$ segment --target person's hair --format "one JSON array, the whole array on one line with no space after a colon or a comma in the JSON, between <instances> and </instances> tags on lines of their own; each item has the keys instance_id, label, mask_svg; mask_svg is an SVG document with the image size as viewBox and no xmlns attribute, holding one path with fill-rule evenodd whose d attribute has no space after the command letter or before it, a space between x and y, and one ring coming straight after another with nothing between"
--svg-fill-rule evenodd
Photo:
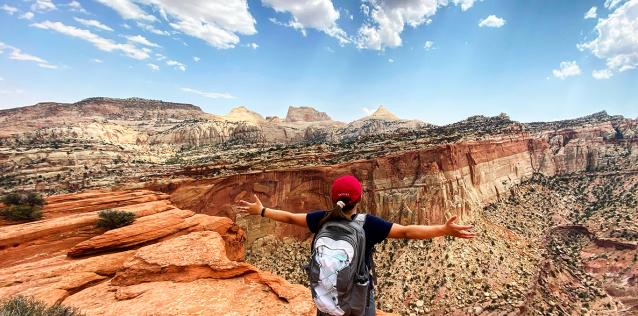
<instances>
[{"instance_id":1,"label":"person's hair","mask_svg":"<svg viewBox=\"0 0 638 316\"><path fill-rule=\"evenodd\" d=\"M345 212L349 212L351 210L355 207L357 203L355 203L350 205L346 204L347 199L343 198L338 200L334 208L328 212L326 216L321 219L319 224L322 225L326 222L333 220L340 219L351 220L351 218L346 215Z\"/></svg>"}]
</instances>

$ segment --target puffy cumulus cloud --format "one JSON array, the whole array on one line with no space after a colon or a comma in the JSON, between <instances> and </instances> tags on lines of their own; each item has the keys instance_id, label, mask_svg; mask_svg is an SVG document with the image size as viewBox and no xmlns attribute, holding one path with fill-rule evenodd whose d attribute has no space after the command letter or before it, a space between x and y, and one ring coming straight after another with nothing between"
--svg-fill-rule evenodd
<instances>
[{"instance_id":1,"label":"puffy cumulus cloud","mask_svg":"<svg viewBox=\"0 0 638 316\"><path fill-rule=\"evenodd\" d=\"M260 46L256 43L252 42L253 43L248 44L248 48L249 47L253 49L256 49Z\"/></svg>"},{"instance_id":2,"label":"puffy cumulus cloud","mask_svg":"<svg viewBox=\"0 0 638 316\"><path fill-rule=\"evenodd\" d=\"M166 61L166 64L169 66L173 66L175 69L183 71L186 71L186 65L180 62L174 60L170 60L170 59Z\"/></svg>"},{"instance_id":3,"label":"puffy cumulus cloud","mask_svg":"<svg viewBox=\"0 0 638 316\"><path fill-rule=\"evenodd\" d=\"M195 62L199 62L201 59L199 57L195 56L194 55L193 59Z\"/></svg>"},{"instance_id":4,"label":"puffy cumulus cloud","mask_svg":"<svg viewBox=\"0 0 638 316\"><path fill-rule=\"evenodd\" d=\"M146 21L149 22L153 22L158 21L156 17L147 13L132 1L128 0L95 0L98 2L115 10L121 17L125 19Z\"/></svg>"},{"instance_id":5,"label":"puffy cumulus cloud","mask_svg":"<svg viewBox=\"0 0 638 316\"><path fill-rule=\"evenodd\" d=\"M153 71L157 71L161 68L158 65L150 63L148 63L147 66Z\"/></svg>"},{"instance_id":6,"label":"puffy cumulus cloud","mask_svg":"<svg viewBox=\"0 0 638 316\"><path fill-rule=\"evenodd\" d=\"M606 61L607 69L613 72L621 72L633 69L638 66L638 0L629 0L609 14L608 18L600 18L595 27L597 37L591 41L576 45L580 50L592 52L595 56Z\"/></svg>"},{"instance_id":7,"label":"puffy cumulus cloud","mask_svg":"<svg viewBox=\"0 0 638 316\"><path fill-rule=\"evenodd\" d=\"M256 33L255 25L256 21L249 12L247 0L193 0L189 1L177 0L96 0L114 9L124 18L138 21L138 26L159 35L171 35L167 31L156 29L151 23L158 22L157 18L147 13L139 4L152 7L175 30L190 36L203 40L213 47L224 49L236 47L240 40L238 34L251 35Z\"/></svg>"},{"instance_id":8,"label":"puffy cumulus cloud","mask_svg":"<svg viewBox=\"0 0 638 316\"><path fill-rule=\"evenodd\" d=\"M161 46L157 44L150 41L143 36L139 35L135 35L137 36L125 36L125 37L128 41L146 46L157 48Z\"/></svg>"},{"instance_id":9,"label":"puffy cumulus cloud","mask_svg":"<svg viewBox=\"0 0 638 316\"><path fill-rule=\"evenodd\" d=\"M584 18L585 19L593 19L597 18L597 8L598 7L594 6L591 8L585 13Z\"/></svg>"},{"instance_id":10,"label":"puffy cumulus cloud","mask_svg":"<svg viewBox=\"0 0 638 316\"><path fill-rule=\"evenodd\" d=\"M576 76L581 74L581 70L580 68L575 61L565 61L560 63L560 65L559 69L554 69L552 72L554 76L562 80L566 79L567 77Z\"/></svg>"},{"instance_id":11,"label":"puffy cumulus cloud","mask_svg":"<svg viewBox=\"0 0 638 316\"><path fill-rule=\"evenodd\" d=\"M5 11L7 14L12 15L19 11L18 10L16 7L10 6L6 4L3 4L0 8L0 10Z\"/></svg>"},{"instance_id":12,"label":"puffy cumulus cloud","mask_svg":"<svg viewBox=\"0 0 638 316\"><path fill-rule=\"evenodd\" d=\"M462 11L466 11L472 7L476 1L474 0L453 0L452 2L456 5L460 6L462 10Z\"/></svg>"},{"instance_id":13,"label":"puffy cumulus cloud","mask_svg":"<svg viewBox=\"0 0 638 316\"><path fill-rule=\"evenodd\" d=\"M92 44L99 49L108 52L119 51L129 57L140 60L147 59L149 55L147 50L141 49L129 43L124 44L115 42L97 35L88 30L77 28L73 26L69 26L59 22L43 21L45 22L34 23L30 26L42 29L46 29L58 32L62 34L84 40Z\"/></svg>"},{"instance_id":14,"label":"puffy cumulus cloud","mask_svg":"<svg viewBox=\"0 0 638 316\"><path fill-rule=\"evenodd\" d=\"M78 1L72 1L66 5L71 9L71 11L75 12L88 13L81 5Z\"/></svg>"},{"instance_id":15,"label":"puffy cumulus cloud","mask_svg":"<svg viewBox=\"0 0 638 316\"><path fill-rule=\"evenodd\" d=\"M56 8L55 4L50 0L36 0L31 6L31 10L35 11L39 11L41 12L55 10Z\"/></svg>"},{"instance_id":16,"label":"puffy cumulus cloud","mask_svg":"<svg viewBox=\"0 0 638 316\"><path fill-rule=\"evenodd\" d=\"M262 3L272 8L278 12L287 12L291 14L292 19L286 23L280 22L276 20L270 20L276 23L294 28L300 30L305 36L305 30L309 28L315 29L323 32L337 39L342 45L351 42L345 31L338 27L337 22L340 16L339 11L336 10L331 0L262 0Z\"/></svg>"},{"instance_id":17,"label":"puffy cumulus cloud","mask_svg":"<svg viewBox=\"0 0 638 316\"><path fill-rule=\"evenodd\" d=\"M592 73L592 77L599 80L608 79L610 79L613 75L612 71L611 71L608 69L603 69L601 70L594 70Z\"/></svg>"},{"instance_id":18,"label":"puffy cumulus cloud","mask_svg":"<svg viewBox=\"0 0 638 316\"><path fill-rule=\"evenodd\" d=\"M192 93L205 97L215 99L233 99L236 98L232 95L228 93L210 92L206 92L195 89L183 87L182 89L181 87L181 91Z\"/></svg>"},{"instance_id":19,"label":"puffy cumulus cloud","mask_svg":"<svg viewBox=\"0 0 638 316\"><path fill-rule=\"evenodd\" d=\"M50 63L44 59L37 56L22 52L22 50L16 47L0 42L0 53L4 53L5 50L10 50L9 59L21 61L32 62L36 63L39 67L43 68L52 69L57 69L58 66Z\"/></svg>"},{"instance_id":20,"label":"puffy cumulus cloud","mask_svg":"<svg viewBox=\"0 0 638 316\"><path fill-rule=\"evenodd\" d=\"M112 33L113 29L112 28L96 20L90 19L85 19L74 17L74 20L83 25L93 27L102 30L107 31L111 31Z\"/></svg>"},{"instance_id":21,"label":"puffy cumulus cloud","mask_svg":"<svg viewBox=\"0 0 638 316\"><path fill-rule=\"evenodd\" d=\"M480 20L478 26L481 27L486 27L499 28L505 25L506 21L505 19L498 17L494 15L489 15L489 16L485 18Z\"/></svg>"},{"instance_id":22,"label":"puffy cumulus cloud","mask_svg":"<svg viewBox=\"0 0 638 316\"><path fill-rule=\"evenodd\" d=\"M429 19L436 14L438 7L450 5L451 4L460 6L463 11L470 9L476 1L474 0L399 0L367 0L362 4L361 8L366 20L359 30L356 39L357 48L364 49L382 50L387 47L398 47L402 45L401 35L406 25L415 28L423 24L429 24L433 20Z\"/></svg>"},{"instance_id":23,"label":"puffy cumulus cloud","mask_svg":"<svg viewBox=\"0 0 638 316\"><path fill-rule=\"evenodd\" d=\"M30 12L27 12L23 14L18 18L22 19L30 20L34 17L34 13L29 11Z\"/></svg>"},{"instance_id":24,"label":"puffy cumulus cloud","mask_svg":"<svg viewBox=\"0 0 638 316\"><path fill-rule=\"evenodd\" d=\"M151 4L164 11L166 15L175 20L168 24L174 29L190 36L203 40L213 47L224 49L235 47L239 42L239 36L236 34L251 35L256 33L255 24L256 22L248 10L247 0L196 0L192 1L170 0L142 0Z\"/></svg>"}]
</instances>

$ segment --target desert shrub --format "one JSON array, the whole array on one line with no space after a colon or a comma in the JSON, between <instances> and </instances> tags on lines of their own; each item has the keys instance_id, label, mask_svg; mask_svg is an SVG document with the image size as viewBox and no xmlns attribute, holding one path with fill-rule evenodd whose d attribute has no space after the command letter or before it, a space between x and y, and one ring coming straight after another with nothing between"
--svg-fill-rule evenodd
<instances>
[{"instance_id":1,"label":"desert shrub","mask_svg":"<svg viewBox=\"0 0 638 316\"><path fill-rule=\"evenodd\" d=\"M109 230L118 228L123 227L129 225L134 222L135 218L135 214L130 212L111 209L101 211L98 213L99 219L97 223L97 227L103 228Z\"/></svg>"},{"instance_id":2,"label":"desert shrub","mask_svg":"<svg viewBox=\"0 0 638 316\"><path fill-rule=\"evenodd\" d=\"M33 192L29 192L25 193L11 193L3 196L0 200L6 206L0 210L0 216L6 219L17 221L30 221L40 219L42 216L42 207L46 203L44 199L40 194Z\"/></svg>"},{"instance_id":3,"label":"desert shrub","mask_svg":"<svg viewBox=\"0 0 638 316\"><path fill-rule=\"evenodd\" d=\"M15 296L3 302L0 306L0 315L5 316L80 316L84 315L76 308L66 306L57 304L52 306L48 306L44 303L32 297L19 296Z\"/></svg>"}]
</instances>

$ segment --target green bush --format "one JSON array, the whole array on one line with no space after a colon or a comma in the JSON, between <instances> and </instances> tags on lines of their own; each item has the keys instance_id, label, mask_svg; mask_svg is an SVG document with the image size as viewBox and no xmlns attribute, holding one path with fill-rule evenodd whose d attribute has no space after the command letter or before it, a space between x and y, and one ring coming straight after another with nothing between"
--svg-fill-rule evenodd
<instances>
[{"instance_id":1,"label":"green bush","mask_svg":"<svg viewBox=\"0 0 638 316\"><path fill-rule=\"evenodd\" d=\"M31 297L19 296L15 296L3 302L0 306L0 315L5 316L82 316L85 315L76 308L70 307L57 304L52 306L47 306L46 304Z\"/></svg>"},{"instance_id":2,"label":"green bush","mask_svg":"<svg viewBox=\"0 0 638 316\"><path fill-rule=\"evenodd\" d=\"M42 216L42 207L47 203L40 194L33 192L28 192L26 193L11 193L0 198L0 201L5 204L5 208L0 210L0 216L8 220L21 221L30 221L40 219Z\"/></svg>"},{"instance_id":3,"label":"green bush","mask_svg":"<svg viewBox=\"0 0 638 316\"><path fill-rule=\"evenodd\" d=\"M40 219L42 216L42 211L41 207L37 206L23 205L11 205L0 211L0 216L8 220L17 221L31 221Z\"/></svg>"},{"instance_id":4,"label":"green bush","mask_svg":"<svg viewBox=\"0 0 638 316\"><path fill-rule=\"evenodd\" d=\"M98 213L99 219L97 223L97 227L103 228L109 230L118 228L123 227L129 225L134 222L135 218L135 214L130 212L111 209L101 211Z\"/></svg>"}]
</instances>

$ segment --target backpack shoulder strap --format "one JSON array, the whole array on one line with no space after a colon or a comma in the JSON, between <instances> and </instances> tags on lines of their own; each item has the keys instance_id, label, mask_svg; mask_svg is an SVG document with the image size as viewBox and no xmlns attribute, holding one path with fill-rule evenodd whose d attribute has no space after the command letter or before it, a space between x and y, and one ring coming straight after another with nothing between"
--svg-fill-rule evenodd
<instances>
[{"instance_id":1,"label":"backpack shoulder strap","mask_svg":"<svg viewBox=\"0 0 638 316\"><path fill-rule=\"evenodd\" d=\"M365 222L366 216L366 214L356 214L354 219L352 220L363 228Z\"/></svg>"}]
</instances>

